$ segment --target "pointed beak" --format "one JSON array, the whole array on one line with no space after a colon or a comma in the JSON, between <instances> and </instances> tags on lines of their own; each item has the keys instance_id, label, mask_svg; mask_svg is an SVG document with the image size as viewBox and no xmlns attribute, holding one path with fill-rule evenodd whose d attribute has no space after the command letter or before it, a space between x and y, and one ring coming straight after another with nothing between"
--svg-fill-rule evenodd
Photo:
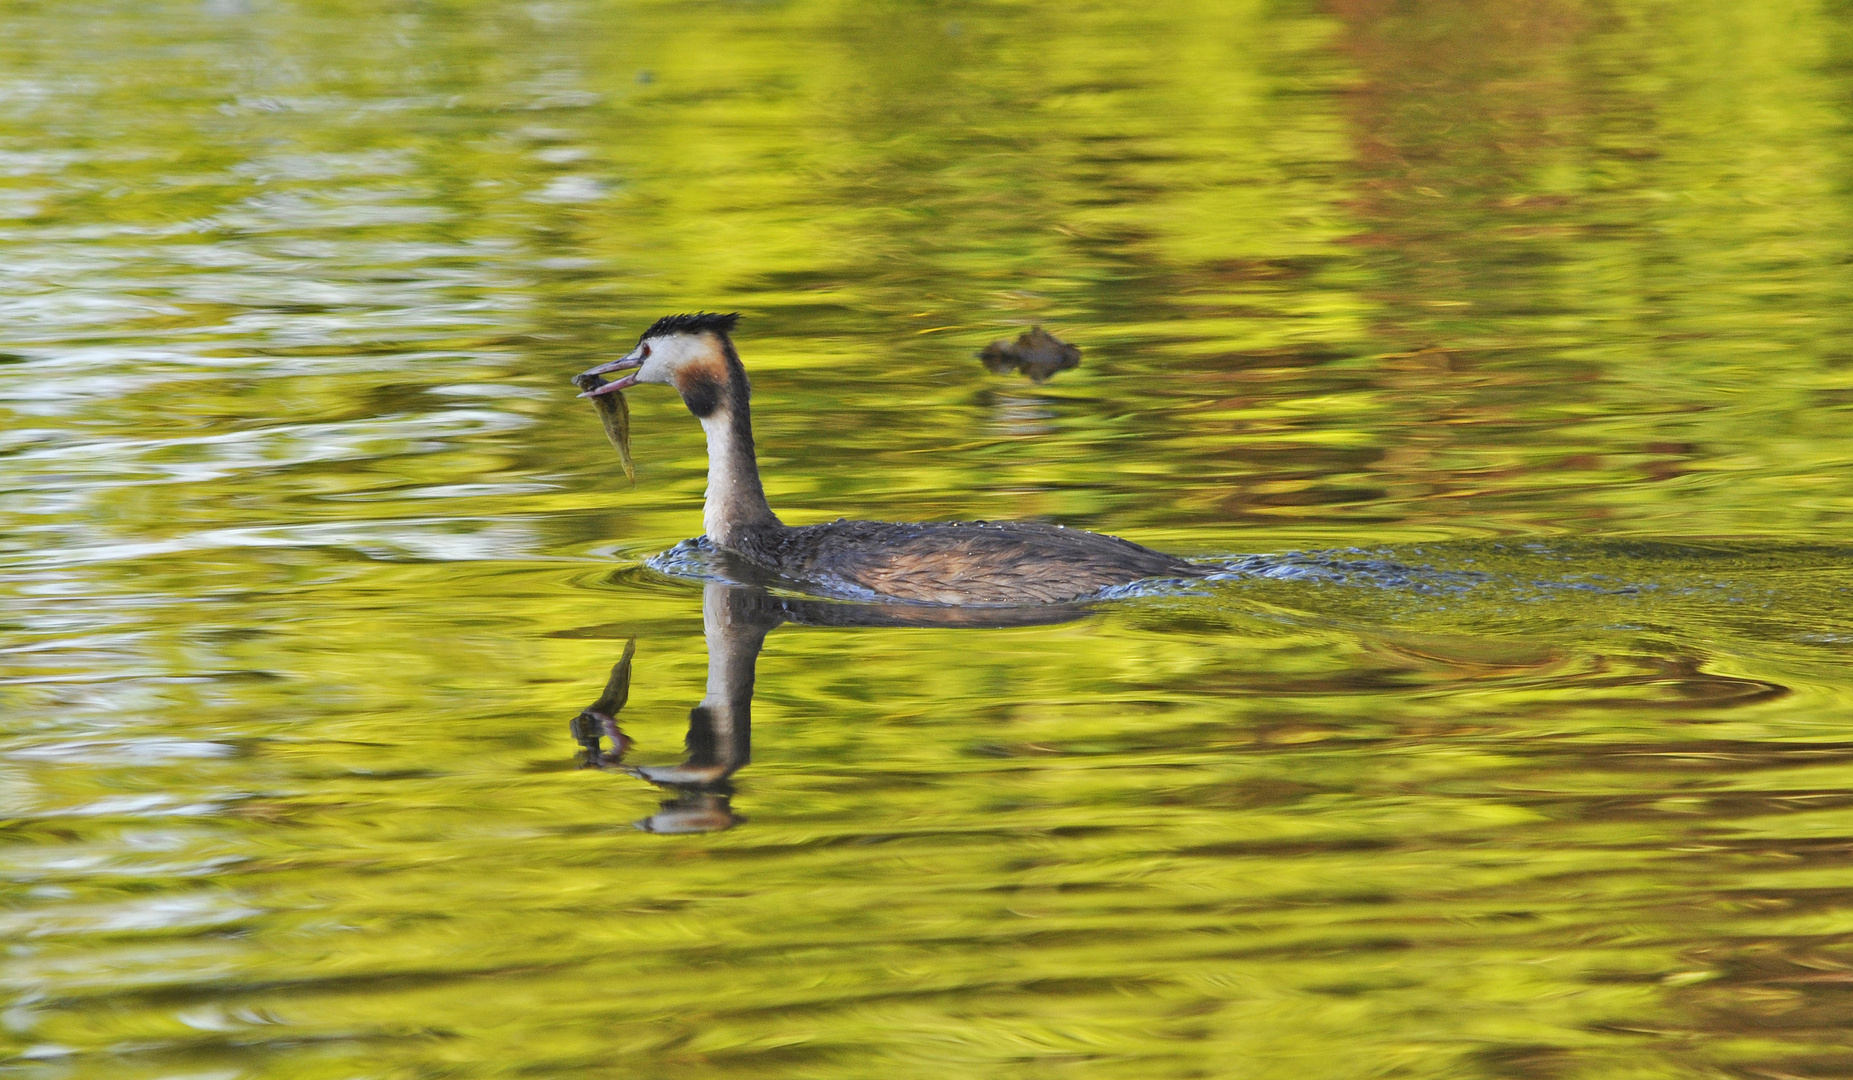
<instances>
[{"instance_id":1,"label":"pointed beak","mask_svg":"<svg viewBox=\"0 0 1853 1080\"><path fill-rule=\"evenodd\" d=\"M595 382L599 376L613 372L639 369L644 361L640 358L628 356L617 360L594 367L582 373L573 380L575 384L584 387L590 382ZM593 397L625 389L636 384L638 375L634 373L619 379L595 385L581 393L578 397Z\"/></svg>"}]
</instances>

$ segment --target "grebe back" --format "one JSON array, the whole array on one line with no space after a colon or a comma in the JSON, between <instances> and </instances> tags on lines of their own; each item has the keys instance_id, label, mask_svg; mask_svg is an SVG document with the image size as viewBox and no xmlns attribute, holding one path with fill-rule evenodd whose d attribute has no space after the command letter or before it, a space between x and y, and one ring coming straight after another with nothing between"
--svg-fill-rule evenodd
<instances>
[{"instance_id":1,"label":"grebe back","mask_svg":"<svg viewBox=\"0 0 1853 1080\"><path fill-rule=\"evenodd\" d=\"M1087 599L1108 588L1151 577L1197 577L1202 571L1185 560L1104 534L1029 522L906 523L846 520L794 528L785 525L768 506L757 467L750 416L750 383L730 336L738 315L701 313L663 317L645 331L629 355L582 373L580 381L619 371L630 374L587 390L582 396L597 396L645 383L673 386L705 429L710 458L703 524L710 542L786 579L835 592L935 605L1003 606L1060 603Z\"/></svg>"}]
</instances>

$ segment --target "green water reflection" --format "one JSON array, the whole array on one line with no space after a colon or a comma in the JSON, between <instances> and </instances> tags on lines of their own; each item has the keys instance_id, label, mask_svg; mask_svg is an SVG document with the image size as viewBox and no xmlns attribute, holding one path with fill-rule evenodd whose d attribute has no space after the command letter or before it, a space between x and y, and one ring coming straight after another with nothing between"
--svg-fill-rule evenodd
<instances>
[{"instance_id":1,"label":"green water reflection","mask_svg":"<svg viewBox=\"0 0 1853 1080\"><path fill-rule=\"evenodd\" d=\"M1853 580L1853 10L1842 0L1745 4L1586 0L1096 4L341 0L0 1L0 1074L40 1078L549 1076L1842 1076L1853 1069L1853 753L1847 591ZM665 312L738 308L769 495L786 519L1040 517L1228 564L1219 581L1031 625L948 625L660 574L641 563L700 530L702 434L670 394L634 395L635 489L566 380ZM985 371L977 350L1038 323L1083 348L1083 363L1043 384Z\"/></svg>"}]
</instances>

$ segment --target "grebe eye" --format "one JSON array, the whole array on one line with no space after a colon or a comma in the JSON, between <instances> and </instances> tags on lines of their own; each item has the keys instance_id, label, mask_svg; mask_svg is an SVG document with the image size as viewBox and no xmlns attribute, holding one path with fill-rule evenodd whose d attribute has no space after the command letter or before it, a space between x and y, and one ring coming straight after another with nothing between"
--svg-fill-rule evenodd
<instances>
[{"instance_id":1,"label":"grebe eye","mask_svg":"<svg viewBox=\"0 0 1853 1080\"><path fill-rule=\"evenodd\" d=\"M650 346L646 343L642 343L639 348L639 359L647 359L651 354Z\"/></svg>"}]
</instances>

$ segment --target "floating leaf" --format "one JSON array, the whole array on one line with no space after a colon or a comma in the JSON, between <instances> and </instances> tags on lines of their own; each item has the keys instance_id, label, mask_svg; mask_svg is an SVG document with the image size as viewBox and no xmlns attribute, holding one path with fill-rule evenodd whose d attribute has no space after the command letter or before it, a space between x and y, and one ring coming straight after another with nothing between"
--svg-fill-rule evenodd
<instances>
[{"instance_id":1,"label":"floating leaf","mask_svg":"<svg viewBox=\"0 0 1853 1080\"><path fill-rule=\"evenodd\" d=\"M990 371L1000 374L1018 369L1039 384L1058 372L1078 367L1081 357L1080 349L1051 335L1039 325L1022 334L1013 342L1006 339L993 342L980 353L980 359Z\"/></svg>"}]
</instances>

